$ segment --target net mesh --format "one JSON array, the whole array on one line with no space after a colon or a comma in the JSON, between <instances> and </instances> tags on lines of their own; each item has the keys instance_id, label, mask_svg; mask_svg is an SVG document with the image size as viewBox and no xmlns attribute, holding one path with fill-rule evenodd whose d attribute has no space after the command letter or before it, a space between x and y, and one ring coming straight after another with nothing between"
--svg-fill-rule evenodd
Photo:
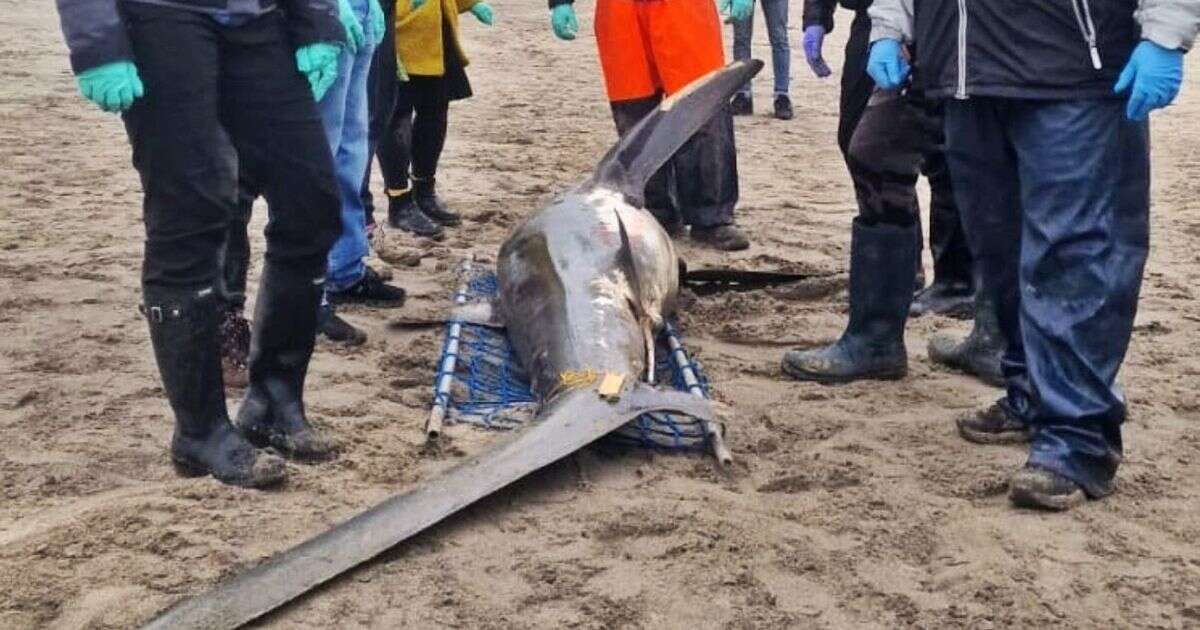
<instances>
[{"instance_id":1,"label":"net mesh","mask_svg":"<svg viewBox=\"0 0 1200 630\"><path fill-rule=\"evenodd\" d=\"M481 325L464 323L458 326L448 325L435 380L435 404L447 408L447 423L473 425L493 430L510 430L531 421L536 414L538 406L527 377L503 331ZM639 417L606 438L617 443L671 451L695 451L707 448L707 437L701 424L693 418L672 413L649 413ZM675 326L669 324L656 341L656 376L659 383L670 384L679 391L689 391L687 371L695 377L693 391L708 397L709 385L701 366L692 360L679 342ZM454 295L457 303L469 303L494 299L498 292L497 278L492 271L476 269L468 272L464 292ZM449 388L439 388L444 376L449 376ZM678 345L678 351L672 351L672 338Z\"/></svg>"}]
</instances>

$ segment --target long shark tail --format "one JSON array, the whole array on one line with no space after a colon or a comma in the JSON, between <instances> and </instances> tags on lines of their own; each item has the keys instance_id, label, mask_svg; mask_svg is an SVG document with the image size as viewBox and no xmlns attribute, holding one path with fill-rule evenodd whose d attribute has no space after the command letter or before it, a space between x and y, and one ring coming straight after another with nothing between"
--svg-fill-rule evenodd
<instances>
[{"instance_id":1,"label":"long shark tail","mask_svg":"<svg viewBox=\"0 0 1200 630\"><path fill-rule=\"evenodd\" d=\"M632 205L641 206L647 181L696 133L725 107L733 94L763 68L763 62L758 60L736 62L704 76L664 101L623 137L609 152L597 167L592 182L621 192Z\"/></svg>"}]
</instances>

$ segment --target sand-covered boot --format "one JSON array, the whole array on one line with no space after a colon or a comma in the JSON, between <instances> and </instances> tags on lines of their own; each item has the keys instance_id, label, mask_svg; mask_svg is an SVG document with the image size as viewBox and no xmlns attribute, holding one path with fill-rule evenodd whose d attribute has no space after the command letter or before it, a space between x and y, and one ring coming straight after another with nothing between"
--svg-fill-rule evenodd
<instances>
[{"instance_id":1,"label":"sand-covered boot","mask_svg":"<svg viewBox=\"0 0 1200 630\"><path fill-rule=\"evenodd\" d=\"M305 462L325 461L333 457L336 450L333 442L312 426L307 419L303 398L304 383L315 342L319 306L324 284L289 266L267 260L257 304L250 360L250 382L237 418L237 426L250 441L260 447L273 447L286 457Z\"/></svg>"},{"instance_id":2,"label":"sand-covered boot","mask_svg":"<svg viewBox=\"0 0 1200 630\"><path fill-rule=\"evenodd\" d=\"M146 286L144 310L149 325L150 334L165 393L174 412L176 423L171 449L172 462L179 473L188 476L210 475L225 484L256 488L272 486L284 481L286 473L283 461L277 457L257 451L230 423L225 401L218 334L222 307L212 288L186 289Z\"/></svg>"},{"instance_id":3,"label":"sand-covered boot","mask_svg":"<svg viewBox=\"0 0 1200 630\"><path fill-rule=\"evenodd\" d=\"M1010 500L1016 507L1056 511L1064 511L1086 503L1087 496L1082 487L1067 477L1042 467L1028 464L1016 473L1010 481Z\"/></svg>"},{"instance_id":4,"label":"sand-covered boot","mask_svg":"<svg viewBox=\"0 0 1200 630\"><path fill-rule=\"evenodd\" d=\"M451 210L437 194L436 189L436 178L420 179L413 177L413 191L414 199L423 213L435 222L445 227L453 227L461 224L461 215Z\"/></svg>"},{"instance_id":5,"label":"sand-covered boot","mask_svg":"<svg viewBox=\"0 0 1200 630\"><path fill-rule=\"evenodd\" d=\"M393 228L411 233L416 236L429 238L438 241L444 239L444 228L422 212L416 201L412 190L396 191L388 190L388 196L389 200L388 223Z\"/></svg>"},{"instance_id":6,"label":"sand-covered boot","mask_svg":"<svg viewBox=\"0 0 1200 630\"><path fill-rule=\"evenodd\" d=\"M850 270L850 313L847 328L837 342L825 347L806 351L790 351L785 355L782 368L786 374L798 380L835 383L866 379L886 380L903 378L907 372L907 356L904 341L904 330L912 297L915 249L915 234L912 229L888 225L869 226L855 219L852 235Z\"/></svg>"},{"instance_id":7,"label":"sand-covered boot","mask_svg":"<svg viewBox=\"0 0 1200 630\"><path fill-rule=\"evenodd\" d=\"M932 336L927 347L931 362L973 375L988 384L997 387L1003 387L1005 383L1001 361L1005 351L1006 341L1000 329L994 300L987 297L983 291L979 291L975 305L975 318L972 330L967 337L961 339L954 335L940 334Z\"/></svg>"}]
</instances>

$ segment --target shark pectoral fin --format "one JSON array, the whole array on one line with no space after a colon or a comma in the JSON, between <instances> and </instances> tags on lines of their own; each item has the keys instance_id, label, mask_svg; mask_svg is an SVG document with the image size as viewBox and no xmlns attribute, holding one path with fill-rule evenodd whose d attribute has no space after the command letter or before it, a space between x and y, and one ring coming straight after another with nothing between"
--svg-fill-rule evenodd
<instances>
[{"instance_id":1,"label":"shark pectoral fin","mask_svg":"<svg viewBox=\"0 0 1200 630\"><path fill-rule=\"evenodd\" d=\"M394 318L388 322L388 328L395 330L403 330L436 327L454 323L461 323L488 327L498 329L505 329L505 324L501 319L493 302L489 301L467 303L454 306L449 312L442 316L432 315L428 316L410 315Z\"/></svg>"}]
</instances>

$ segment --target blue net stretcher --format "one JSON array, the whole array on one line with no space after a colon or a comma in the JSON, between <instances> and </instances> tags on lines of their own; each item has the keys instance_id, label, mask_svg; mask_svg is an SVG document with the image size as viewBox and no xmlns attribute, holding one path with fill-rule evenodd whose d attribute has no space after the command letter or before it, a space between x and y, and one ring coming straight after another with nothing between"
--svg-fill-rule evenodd
<instances>
[{"instance_id":1,"label":"blue net stretcher","mask_svg":"<svg viewBox=\"0 0 1200 630\"><path fill-rule=\"evenodd\" d=\"M451 322L447 327L434 385L433 414L444 417L445 424L467 424L491 430L511 430L533 420L538 406L527 377L503 330L465 322ZM613 442L665 451L704 451L710 447L710 439L701 423L690 417L667 413L650 413L639 417L608 437ZM709 386L702 367L691 359L683 346L674 323L669 322L657 340L656 357L656 382L699 396L709 397ZM454 296L455 303L460 305L493 300L498 294L497 278L493 270L468 265L464 270L462 287Z\"/></svg>"}]
</instances>

